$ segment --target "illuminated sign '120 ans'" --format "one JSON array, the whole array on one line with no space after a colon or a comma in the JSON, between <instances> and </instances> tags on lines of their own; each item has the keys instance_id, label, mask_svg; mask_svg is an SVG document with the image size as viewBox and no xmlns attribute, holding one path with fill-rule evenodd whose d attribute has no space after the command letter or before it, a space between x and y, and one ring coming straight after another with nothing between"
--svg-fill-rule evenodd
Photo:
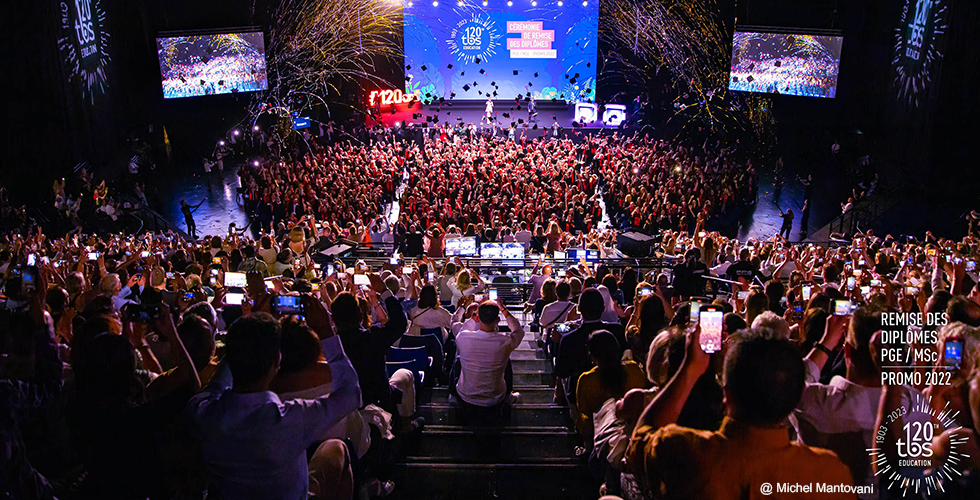
<instances>
[{"instance_id":1,"label":"illuminated sign '120 ans'","mask_svg":"<svg viewBox=\"0 0 980 500\"><path fill-rule=\"evenodd\" d=\"M418 94L407 94L400 89L374 90L369 93L368 106L374 106L377 104L383 105L400 104L409 104L420 100Z\"/></svg>"}]
</instances>

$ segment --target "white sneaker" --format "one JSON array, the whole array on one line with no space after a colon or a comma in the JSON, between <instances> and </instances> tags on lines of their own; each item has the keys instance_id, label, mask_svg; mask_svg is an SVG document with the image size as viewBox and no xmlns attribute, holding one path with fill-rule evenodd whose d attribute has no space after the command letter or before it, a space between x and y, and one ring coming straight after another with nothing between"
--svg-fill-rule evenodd
<instances>
[{"instance_id":1,"label":"white sneaker","mask_svg":"<svg viewBox=\"0 0 980 500\"><path fill-rule=\"evenodd\" d=\"M521 395L520 393L515 391L516 392L511 392L509 399L510 404L512 405L517 403L518 402Z\"/></svg>"}]
</instances>

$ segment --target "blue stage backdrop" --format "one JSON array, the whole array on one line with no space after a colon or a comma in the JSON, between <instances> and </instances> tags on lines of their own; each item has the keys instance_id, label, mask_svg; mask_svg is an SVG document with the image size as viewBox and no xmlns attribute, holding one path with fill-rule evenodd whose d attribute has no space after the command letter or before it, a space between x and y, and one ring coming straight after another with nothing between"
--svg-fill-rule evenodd
<instances>
[{"instance_id":1,"label":"blue stage backdrop","mask_svg":"<svg viewBox=\"0 0 980 500\"><path fill-rule=\"evenodd\" d=\"M404 29L406 93L417 93L423 101L430 102L439 98L452 99L485 100L489 96L501 100L534 95L537 100L594 101L596 80L598 13L598 1L516 0L509 7L507 0L424 1L404 2Z\"/></svg>"}]
</instances>

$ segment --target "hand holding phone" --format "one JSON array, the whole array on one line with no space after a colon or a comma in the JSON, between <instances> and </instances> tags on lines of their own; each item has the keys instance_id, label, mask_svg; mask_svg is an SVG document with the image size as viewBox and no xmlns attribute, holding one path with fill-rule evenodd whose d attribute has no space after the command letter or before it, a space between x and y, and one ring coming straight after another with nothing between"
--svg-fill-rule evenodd
<instances>
[{"instance_id":1,"label":"hand holding phone","mask_svg":"<svg viewBox=\"0 0 980 500\"><path fill-rule=\"evenodd\" d=\"M699 314L700 331L700 346L705 353L713 353L721 350L721 337L723 326L723 322L724 312L710 308Z\"/></svg>"}]
</instances>

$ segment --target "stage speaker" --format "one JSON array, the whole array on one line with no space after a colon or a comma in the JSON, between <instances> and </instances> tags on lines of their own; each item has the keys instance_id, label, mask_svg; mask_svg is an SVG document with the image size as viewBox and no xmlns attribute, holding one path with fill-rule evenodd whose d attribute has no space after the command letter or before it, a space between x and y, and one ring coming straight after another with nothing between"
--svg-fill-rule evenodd
<instances>
[{"instance_id":1,"label":"stage speaker","mask_svg":"<svg viewBox=\"0 0 980 500\"><path fill-rule=\"evenodd\" d=\"M583 103L576 103L574 121L577 123L594 123L598 118L598 106L594 103Z\"/></svg>"},{"instance_id":2,"label":"stage speaker","mask_svg":"<svg viewBox=\"0 0 980 500\"><path fill-rule=\"evenodd\" d=\"M608 126L619 127L624 121L625 123L627 117L626 112L626 105L611 104L607 104L603 113L602 118L603 123Z\"/></svg>"},{"instance_id":3,"label":"stage speaker","mask_svg":"<svg viewBox=\"0 0 980 500\"><path fill-rule=\"evenodd\" d=\"M657 242L656 238L639 232L632 231L622 233L617 236L617 248L625 254L635 258L644 257L648 257L653 253L653 249Z\"/></svg>"}]
</instances>

